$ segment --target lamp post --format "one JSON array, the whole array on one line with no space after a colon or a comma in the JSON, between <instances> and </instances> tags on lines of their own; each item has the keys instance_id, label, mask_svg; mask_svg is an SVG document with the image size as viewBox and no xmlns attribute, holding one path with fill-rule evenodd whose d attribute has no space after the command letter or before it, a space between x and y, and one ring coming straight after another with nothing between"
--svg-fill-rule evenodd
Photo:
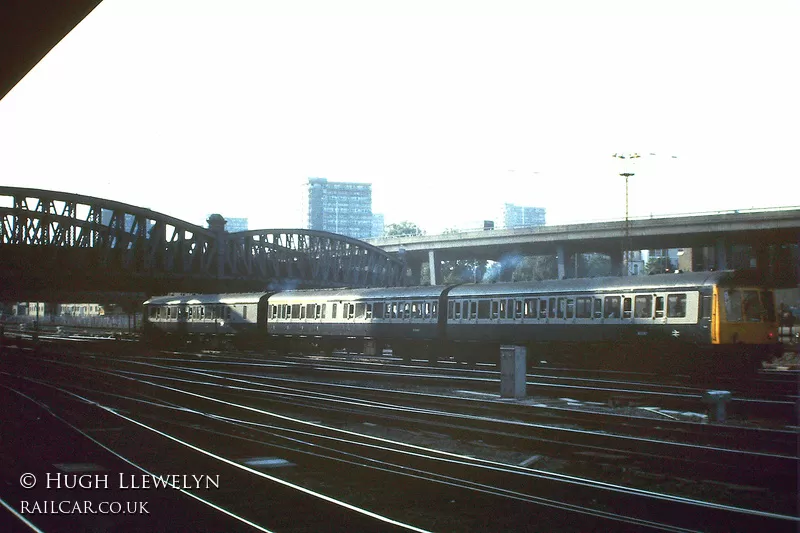
<instances>
[{"instance_id":1,"label":"lamp post","mask_svg":"<svg viewBox=\"0 0 800 533\"><path fill-rule=\"evenodd\" d=\"M622 275L625 276L629 275L629 257L631 245L630 240L629 200L629 178L636 174L632 172L626 171L618 174L625 178L625 217L623 239L621 243L622 261ZM612 157L624 160L629 160L632 164L632 161L641 157L638 153L627 154L623 153L615 153Z\"/></svg>"}]
</instances>

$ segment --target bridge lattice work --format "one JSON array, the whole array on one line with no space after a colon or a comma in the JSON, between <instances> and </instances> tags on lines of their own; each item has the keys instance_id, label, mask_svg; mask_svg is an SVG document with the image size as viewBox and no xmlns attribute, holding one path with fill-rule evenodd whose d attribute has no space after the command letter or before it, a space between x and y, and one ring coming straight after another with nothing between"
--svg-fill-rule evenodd
<instances>
[{"instance_id":1,"label":"bridge lattice work","mask_svg":"<svg viewBox=\"0 0 800 533\"><path fill-rule=\"evenodd\" d=\"M47 291L141 291L146 292L264 290L272 288L393 286L403 284L404 262L375 247L355 239L322 231L299 229L254 230L234 233L214 231L150 210L114 201L70 193L14 187L0 187L0 280L4 281L3 293Z\"/></svg>"}]
</instances>

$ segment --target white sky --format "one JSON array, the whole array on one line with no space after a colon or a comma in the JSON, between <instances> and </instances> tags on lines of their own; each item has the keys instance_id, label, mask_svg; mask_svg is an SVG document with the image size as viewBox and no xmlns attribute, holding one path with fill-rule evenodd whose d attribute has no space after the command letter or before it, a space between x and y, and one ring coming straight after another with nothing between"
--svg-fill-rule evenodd
<instances>
[{"instance_id":1,"label":"white sky","mask_svg":"<svg viewBox=\"0 0 800 533\"><path fill-rule=\"evenodd\" d=\"M373 183L373 211L385 213L387 223L410 219L431 232L494 217L503 202L546 207L549 224L624 217L624 182L615 152L656 153L639 159L630 186L631 216L800 204L799 6L795 1L561 1L543 2L410 0L396 1L105 0L0 102L0 184L69 191L123 201L203 225L208 213L250 218L250 229L300 226L301 185L307 177Z\"/></svg>"}]
</instances>

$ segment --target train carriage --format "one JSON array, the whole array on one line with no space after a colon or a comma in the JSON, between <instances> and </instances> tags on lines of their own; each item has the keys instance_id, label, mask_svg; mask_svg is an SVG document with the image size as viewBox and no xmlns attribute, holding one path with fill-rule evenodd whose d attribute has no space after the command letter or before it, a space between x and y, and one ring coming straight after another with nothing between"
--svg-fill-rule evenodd
<instances>
[{"instance_id":1,"label":"train carriage","mask_svg":"<svg viewBox=\"0 0 800 533\"><path fill-rule=\"evenodd\" d=\"M439 315L440 297L446 287L410 287L412 288L331 289L312 291L289 291L275 294L269 300L267 329L273 344L283 350L319 349L328 353L336 349L348 349L373 354L380 354L384 346L390 345L395 354L409 358L413 352L426 351L436 339L441 338Z\"/></svg>"},{"instance_id":2,"label":"train carriage","mask_svg":"<svg viewBox=\"0 0 800 533\"><path fill-rule=\"evenodd\" d=\"M271 293L233 293L231 294L196 294L159 296L151 298L144 302L144 334L148 342L166 344L179 344L190 339L204 340L217 339L229 340L237 345L243 346L266 341L265 328L267 300Z\"/></svg>"},{"instance_id":3,"label":"train carriage","mask_svg":"<svg viewBox=\"0 0 800 533\"><path fill-rule=\"evenodd\" d=\"M466 358L484 358L499 351L500 344L520 344L528 346L533 360L567 361L581 366L641 368L678 368L696 365L717 364L752 368L772 354L775 348L774 296L753 277L734 272L705 272L650 276L559 280L524 283L458 286L450 292L447 315L447 337Z\"/></svg>"}]
</instances>

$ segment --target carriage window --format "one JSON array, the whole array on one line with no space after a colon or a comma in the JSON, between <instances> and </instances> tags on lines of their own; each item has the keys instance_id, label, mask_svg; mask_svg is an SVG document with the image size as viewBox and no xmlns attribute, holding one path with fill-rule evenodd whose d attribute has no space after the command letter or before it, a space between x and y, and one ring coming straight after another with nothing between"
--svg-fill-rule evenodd
<instances>
[{"instance_id":1,"label":"carriage window","mask_svg":"<svg viewBox=\"0 0 800 533\"><path fill-rule=\"evenodd\" d=\"M192 319L193 317L193 307L189 307L188 310L188 319Z\"/></svg>"},{"instance_id":2,"label":"carriage window","mask_svg":"<svg viewBox=\"0 0 800 533\"><path fill-rule=\"evenodd\" d=\"M604 302L604 306L606 318L621 318L620 307L620 297L616 296L611 296L609 297L605 297Z\"/></svg>"},{"instance_id":3,"label":"carriage window","mask_svg":"<svg viewBox=\"0 0 800 533\"><path fill-rule=\"evenodd\" d=\"M566 301L566 318L570 319L574 317L575 303L575 302L574 298L567 298Z\"/></svg>"},{"instance_id":4,"label":"carriage window","mask_svg":"<svg viewBox=\"0 0 800 533\"><path fill-rule=\"evenodd\" d=\"M306 304L305 307L306 308L305 312L305 316L309 318L310 319L314 318L314 304Z\"/></svg>"},{"instance_id":5,"label":"carriage window","mask_svg":"<svg viewBox=\"0 0 800 533\"><path fill-rule=\"evenodd\" d=\"M523 301L521 300L515 300L514 303L514 315L516 319L522 318L523 314Z\"/></svg>"},{"instance_id":6,"label":"carriage window","mask_svg":"<svg viewBox=\"0 0 800 533\"><path fill-rule=\"evenodd\" d=\"M565 298L558 298L557 313L557 318L564 318L566 307L566 303L567 303Z\"/></svg>"},{"instance_id":7,"label":"carriage window","mask_svg":"<svg viewBox=\"0 0 800 533\"><path fill-rule=\"evenodd\" d=\"M200 309L200 315L201 319L204 319L206 314L206 306L202 306L198 309Z\"/></svg>"},{"instance_id":8,"label":"carriage window","mask_svg":"<svg viewBox=\"0 0 800 533\"><path fill-rule=\"evenodd\" d=\"M422 302L412 302L412 314L413 318L422 318L423 316Z\"/></svg>"},{"instance_id":9,"label":"carriage window","mask_svg":"<svg viewBox=\"0 0 800 533\"><path fill-rule=\"evenodd\" d=\"M452 319L455 318L455 302L453 301L449 301L448 304L448 319Z\"/></svg>"},{"instance_id":10,"label":"carriage window","mask_svg":"<svg viewBox=\"0 0 800 533\"><path fill-rule=\"evenodd\" d=\"M424 314L425 318L431 318L431 309L432 305L431 302L424 302Z\"/></svg>"},{"instance_id":11,"label":"carriage window","mask_svg":"<svg viewBox=\"0 0 800 533\"><path fill-rule=\"evenodd\" d=\"M754 290L745 290L743 292L742 309L745 320L751 322L760 322L765 313L764 309L759 298L758 291Z\"/></svg>"},{"instance_id":12,"label":"carriage window","mask_svg":"<svg viewBox=\"0 0 800 533\"><path fill-rule=\"evenodd\" d=\"M493 309L497 302L491 302L488 300L480 300L478 303L478 319L486 319L490 318L490 303Z\"/></svg>"},{"instance_id":13,"label":"carriage window","mask_svg":"<svg viewBox=\"0 0 800 533\"><path fill-rule=\"evenodd\" d=\"M326 318L326 305L328 304L323 303L321 306L321 318L324 319Z\"/></svg>"},{"instance_id":14,"label":"carriage window","mask_svg":"<svg viewBox=\"0 0 800 533\"><path fill-rule=\"evenodd\" d=\"M270 308L270 313L269 317L272 318L276 318L277 308L277 306L273 305L271 305Z\"/></svg>"},{"instance_id":15,"label":"carriage window","mask_svg":"<svg viewBox=\"0 0 800 533\"><path fill-rule=\"evenodd\" d=\"M538 299L526 299L524 302L524 318L537 318L538 314L537 315L538 305Z\"/></svg>"},{"instance_id":16,"label":"carriage window","mask_svg":"<svg viewBox=\"0 0 800 533\"><path fill-rule=\"evenodd\" d=\"M500 304L498 301L494 300L492 301L491 302L491 318L494 319L498 318L499 314L499 308Z\"/></svg>"},{"instance_id":17,"label":"carriage window","mask_svg":"<svg viewBox=\"0 0 800 533\"><path fill-rule=\"evenodd\" d=\"M323 306L319 304L315 304L314 313L314 318L319 320L322 316L322 308Z\"/></svg>"},{"instance_id":18,"label":"carriage window","mask_svg":"<svg viewBox=\"0 0 800 533\"><path fill-rule=\"evenodd\" d=\"M741 294L738 290L726 290L724 293L724 298L727 321L731 322L736 321L741 321L742 317Z\"/></svg>"},{"instance_id":19,"label":"carriage window","mask_svg":"<svg viewBox=\"0 0 800 533\"><path fill-rule=\"evenodd\" d=\"M406 302L403 305L403 317L406 318L410 318L410 313L411 307L410 303Z\"/></svg>"},{"instance_id":20,"label":"carriage window","mask_svg":"<svg viewBox=\"0 0 800 533\"><path fill-rule=\"evenodd\" d=\"M636 318L652 318L652 296L648 295L640 295L635 297L635 307L634 309Z\"/></svg>"},{"instance_id":21,"label":"carriage window","mask_svg":"<svg viewBox=\"0 0 800 533\"><path fill-rule=\"evenodd\" d=\"M632 299L630 298L623 298L623 318L631 318L632 314Z\"/></svg>"},{"instance_id":22,"label":"carriage window","mask_svg":"<svg viewBox=\"0 0 800 533\"><path fill-rule=\"evenodd\" d=\"M431 318L438 318L438 306L437 302L432 302L431 309Z\"/></svg>"},{"instance_id":23,"label":"carriage window","mask_svg":"<svg viewBox=\"0 0 800 533\"><path fill-rule=\"evenodd\" d=\"M171 312L171 308L167 307L166 310L166 318L170 319L172 314Z\"/></svg>"},{"instance_id":24,"label":"carriage window","mask_svg":"<svg viewBox=\"0 0 800 533\"><path fill-rule=\"evenodd\" d=\"M392 306L393 306L392 302L386 302L385 305L385 313L384 315L386 319L388 319L392 318Z\"/></svg>"},{"instance_id":25,"label":"carriage window","mask_svg":"<svg viewBox=\"0 0 800 533\"><path fill-rule=\"evenodd\" d=\"M667 297L667 317L672 318L681 318L686 316L686 294L669 294ZM710 318L710 310L709 312L709 316L705 318ZM708 301L710 302L710 297Z\"/></svg>"},{"instance_id":26,"label":"carriage window","mask_svg":"<svg viewBox=\"0 0 800 533\"><path fill-rule=\"evenodd\" d=\"M664 315L664 296L657 296L655 299L655 318L662 318Z\"/></svg>"},{"instance_id":27,"label":"carriage window","mask_svg":"<svg viewBox=\"0 0 800 533\"><path fill-rule=\"evenodd\" d=\"M359 319L363 319L365 316L366 308L366 304L364 303L357 303L355 306L355 318Z\"/></svg>"},{"instance_id":28,"label":"carriage window","mask_svg":"<svg viewBox=\"0 0 800 533\"><path fill-rule=\"evenodd\" d=\"M336 319L337 318L337 314L338 304L337 303L333 303L332 306L331 317L332 319Z\"/></svg>"},{"instance_id":29,"label":"carriage window","mask_svg":"<svg viewBox=\"0 0 800 533\"><path fill-rule=\"evenodd\" d=\"M373 315L373 305L372 303L368 303L366 304L365 317L367 319L372 319Z\"/></svg>"},{"instance_id":30,"label":"carriage window","mask_svg":"<svg viewBox=\"0 0 800 533\"><path fill-rule=\"evenodd\" d=\"M556 298L549 298L548 308L549 312L549 318L555 318L556 316Z\"/></svg>"},{"instance_id":31,"label":"carriage window","mask_svg":"<svg viewBox=\"0 0 800 533\"><path fill-rule=\"evenodd\" d=\"M385 307L383 302L377 302L373 304L373 316L376 318L383 318L384 316L385 311Z\"/></svg>"},{"instance_id":32,"label":"carriage window","mask_svg":"<svg viewBox=\"0 0 800 533\"><path fill-rule=\"evenodd\" d=\"M299 305L300 311L300 317L298 318L305 319L307 315L307 305L303 305L301 304Z\"/></svg>"},{"instance_id":33,"label":"carriage window","mask_svg":"<svg viewBox=\"0 0 800 533\"><path fill-rule=\"evenodd\" d=\"M242 317L243 319L247 319L247 314L248 308L245 304L245 306L243 306L243 310Z\"/></svg>"},{"instance_id":34,"label":"carriage window","mask_svg":"<svg viewBox=\"0 0 800 533\"><path fill-rule=\"evenodd\" d=\"M594 318L602 318L603 315L602 310L602 299L600 298L594 298L594 309L593 307Z\"/></svg>"},{"instance_id":35,"label":"carriage window","mask_svg":"<svg viewBox=\"0 0 800 533\"><path fill-rule=\"evenodd\" d=\"M471 319L476 319L478 315L478 302L474 301L470 301L472 302L469 302L469 312L470 310L469 317Z\"/></svg>"},{"instance_id":36,"label":"carriage window","mask_svg":"<svg viewBox=\"0 0 800 533\"><path fill-rule=\"evenodd\" d=\"M588 297L578 297L576 300L576 318L591 318L592 314L592 298Z\"/></svg>"},{"instance_id":37,"label":"carriage window","mask_svg":"<svg viewBox=\"0 0 800 533\"><path fill-rule=\"evenodd\" d=\"M711 319L712 309L712 296L703 296L701 303L701 318L707 319Z\"/></svg>"},{"instance_id":38,"label":"carriage window","mask_svg":"<svg viewBox=\"0 0 800 533\"><path fill-rule=\"evenodd\" d=\"M774 297L772 291L761 291L762 302L766 313L766 320L770 322L775 322L775 316Z\"/></svg>"},{"instance_id":39,"label":"carriage window","mask_svg":"<svg viewBox=\"0 0 800 533\"><path fill-rule=\"evenodd\" d=\"M545 299L540 299L539 302L539 318L542 319L546 319L547 317L547 300Z\"/></svg>"}]
</instances>

